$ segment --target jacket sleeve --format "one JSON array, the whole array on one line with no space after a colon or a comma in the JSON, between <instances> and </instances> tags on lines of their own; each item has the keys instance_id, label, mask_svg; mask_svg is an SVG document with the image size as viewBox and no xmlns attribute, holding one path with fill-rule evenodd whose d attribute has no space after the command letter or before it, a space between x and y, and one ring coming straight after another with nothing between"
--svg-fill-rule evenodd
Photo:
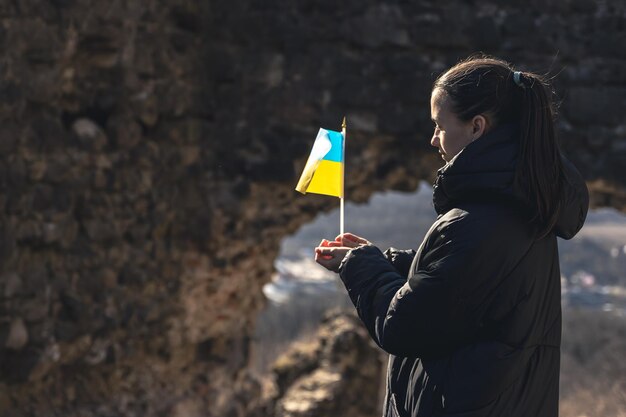
<instances>
[{"instance_id":1,"label":"jacket sleeve","mask_svg":"<svg viewBox=\"0 0 626 417\"><path fill-rule=\"evenodd\" d=\"M375 342L384 350L391 354L407 357L430 357L442 355L475 337L482 327L481 318L486 308L485 301L494 292L502 278L508 274L530 246L527 239L515 236L516 231L485 223L486 216L481 216L479 221L472 220L465 212L455 209L456 213L445 215L426 238L418 264L407 281L385 258L378 248L371 246L360 247L349 252L340 268L340 276L361 318Z\"/></svg>"},{"instance_id":2,"label":"jacket sleeve","mask_svg":"<svg viewBox=\"0 0 626 417\"><path fill-rule=\"evenodd\" d=\"M393 265L400 275L407 277L412 263L416 253L414 249L405 250L401 250L391 247L384 252L384 255L387 259Z\"/></svg>"}]
</instances>

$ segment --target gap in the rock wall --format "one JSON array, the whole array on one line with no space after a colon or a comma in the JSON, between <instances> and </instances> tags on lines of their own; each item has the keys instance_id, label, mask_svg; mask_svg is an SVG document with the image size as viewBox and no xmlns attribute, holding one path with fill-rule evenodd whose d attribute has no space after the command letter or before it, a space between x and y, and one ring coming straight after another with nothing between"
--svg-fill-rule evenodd
<instances>
[{"instance_id":1,"label":"gap in the rock wall","mask_svg":"<svg viewBox=\"0 0 626 417\"><path fill-rule=\"evenodd\" d=\"M303 226L294 234L283 238L279 255L275 262L276 272L272 281L263 288L268 301L267 307L260 315L255 333L253 370L261 374L266 373L275 359L296 341L311 340L325 313L335 308L354 309L338 277L315 263L313 259L313 248L323 239L334 239L339 231L339 208L317 215L314 221ZM572 320L584 320L599 321L601 327L609 329L626 321L626 272L626 215L611 208L590 210L585 226L577 236L569 241L559 239L564 315L564 333L563 356L569 359L564 361L562 386L564 395L572 391L571 375L575 375L580 364L570 361L573 350L591 346L594 337L584 333L591 330L572 325ZM423 181L414 193L405 193L393 191L375 193L366 204L346 203L346 230L368 239L384 250L391 246L399 248L417 248L436 216L431 202L432 188Z\"/></svg>"}]
</instances>

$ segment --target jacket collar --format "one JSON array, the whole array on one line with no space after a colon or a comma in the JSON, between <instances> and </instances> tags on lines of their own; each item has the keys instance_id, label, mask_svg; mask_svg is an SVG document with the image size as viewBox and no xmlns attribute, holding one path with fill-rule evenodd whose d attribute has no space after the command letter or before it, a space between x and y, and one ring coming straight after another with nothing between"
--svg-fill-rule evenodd
<instances>
[{"instance_id":1,"label":"jacket collar","mask_svg":"<svg viewBox=\"0 0 626 417\"><path fill-rule=\"evenodd\" d=\"M463 202L484 201L522 202L520 197L516 195L513 184L517 160L519 133L515 125L503 125L495 128L468 145L439 171L433 189L433 203L438 214L443 214L458 204Z\"/></svg>"}]
</instances>

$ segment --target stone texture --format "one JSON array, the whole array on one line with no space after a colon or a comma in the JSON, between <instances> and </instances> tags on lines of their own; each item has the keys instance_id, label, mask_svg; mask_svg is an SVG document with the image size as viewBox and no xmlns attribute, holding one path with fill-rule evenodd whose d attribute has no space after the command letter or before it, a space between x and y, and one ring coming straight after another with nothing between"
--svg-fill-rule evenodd
<instances>
[{"instance_id":1,"label":"stone texture","mask_svg":"<svg viewBox=\"0 0 626 417\"><path fill-rule=\"evenodd\" d=\"M523 68L554 74L558 95L564 99L559 125L564 148L590 182L593 205L608 205L626 211L625 124L620 113L626 89L624 4L589 0L484 2L472 5L460 1L368 3L358 1L244 2L169 0L98 1L94 0L19 0L0 3L0 251L0 415L63 416L245 416L258 406L262 385L247 370L255 318L264 305L262 285L269 281L281 239L337 202L322 196L301 196L293 191L318 127L339 128L343 114L349 115L347 196L362 203L377 189L414 190L421 179L430 179L441 162L430 148L429 91L434 77L445 68L478 49L508 58ZM337 367L316 367L311 372L321 377L326 399L341 391ZM316 381L303 381L297 390L305 393Z\"/></svg>"},{"instance_id":2,"label":"stone texture","mask_svg":"<svg viewBox=\"0 0 626 417\"><path fill-rule=\"evenodd\" d=\"M328 313L312 341L297 344L279 358L272 367L276 385L273 396L265 406L271 415L279 417L320 417L332 415L340 415L348 417L372 416L380 413L382 401L380 386L385 373L386 355L371 340L366 330L355 315L336 311Z\"/></svg>"},{"instance_id":3,"label":"stone texture","mask_svg":"<svg viewBox=\"0 0 626 417\"><path fill-rule=\"evenodd\" d=\"M9 332L5 343L5 347L12 350L21 350L28 342L28 331L23 321L20 317L11 321Z\"/></svg>"}]
</instances>

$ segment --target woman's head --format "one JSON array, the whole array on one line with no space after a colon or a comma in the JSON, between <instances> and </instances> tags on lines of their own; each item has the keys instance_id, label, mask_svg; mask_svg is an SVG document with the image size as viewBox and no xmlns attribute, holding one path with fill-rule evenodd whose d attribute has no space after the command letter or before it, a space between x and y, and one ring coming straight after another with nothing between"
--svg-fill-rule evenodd
<instances>
[{"instance_id":1,"label":"woman's head","mask_svg":"<svg viewBox=\"0 0 626 417\"><path fill-rule=\"evenodd\" d=\"M441 89L438 88L433 90L431 97L431 119L435 125L435 129L431 141L431 145L438 148L440 156L447 162L450 162L463 148L483 134L487 128L487 118L481 114L476 115L468 120L464 120L459 118L456 112L455 106L450 96Z\"/></svg>"},{"instance_id":2,"label":"woman's head","mask_svg":"<svg viewBox=\"0 0 626 417\"><path fill-rule=\"evenodd\" d=\"M457 64L438 77L434 84L431 99L431 113L436 125L431 144L437 147L445 160L449 161L467 145L492 129L505 124L519 127L519 154L514 185L520 188L535 211L534 220L538 225L542 236L548 233L557 221L559 209L559 195L563 176L559 150L555 135L554 122L555 109L552 99L552 90L544 77L530 72L517 72L509 63L495 58L479 56L470 58Z\"/></svg>"}]
</instances>

